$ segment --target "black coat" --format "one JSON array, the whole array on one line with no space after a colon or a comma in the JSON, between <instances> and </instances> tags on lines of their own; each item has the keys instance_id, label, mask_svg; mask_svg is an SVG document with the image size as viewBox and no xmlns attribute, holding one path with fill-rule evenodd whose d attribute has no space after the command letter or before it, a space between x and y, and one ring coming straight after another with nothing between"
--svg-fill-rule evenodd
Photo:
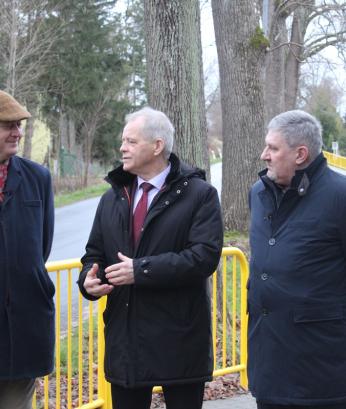
<instances>
[{"instance_id":1,"label":"black coat","mask_svg":"<svg viewBox=\"0 0 346 409\"><path fill-rule=\"evenodd\" d=\"M346 178L328 168L322 153L306 170L297 172L291 189L287 191L278 208L275 204L281 200L273 184L262 172L260 181L255 184L251 192L251 260L248 299L249 304L248 361L249 386L256 398L264 402L285 405L325 405L345 402L346 406Z\"/></svg>"},{"instance_id":2,"label":"black coat","mask_svg":"<svg viewBox=\"0 0 346 409\"><path fill-rule=\"evenodd\" d=\"M45 375L51 372L53 368L54 344L55 337L54 320L54 306L53 302L54 286L47 273L45 266L52 244L54 216L53 199L50 174L47 169L33 162L15 156L10 159L9 171L5 187L5 200L0 206L0 379L12 379L33 378Z\"/></svg>"},{"instance_id":3,"label":"black coat","mask_svg":"<svg viewBox=\"0 0 346 409\"><path fill-rule=\"evenodd\" d=\"M118 168L109 174L108 180L112 185L112 189L105 193L100 202L86 249L86 253L82 259L83 267L79 280L80 289L86 298L93 299L85 291L83 285L86 274L95 261L103 268L119 261L116 256L118 251L134 259L135 285L117 286L108 296L106 309L104 314L106 350L105 355L105 371L107 380L112 383L128 387L205 381L211 378L213 364L209 282L208 278L217 266L222 248L223 234L220 208L217 191L203 180L204 173L181 164L175 156L171 154L172 167L164 188L158 193L151 204L137 248L133 249L131 242L131 201L134 176Z\"/></svg>"}]
</instances>

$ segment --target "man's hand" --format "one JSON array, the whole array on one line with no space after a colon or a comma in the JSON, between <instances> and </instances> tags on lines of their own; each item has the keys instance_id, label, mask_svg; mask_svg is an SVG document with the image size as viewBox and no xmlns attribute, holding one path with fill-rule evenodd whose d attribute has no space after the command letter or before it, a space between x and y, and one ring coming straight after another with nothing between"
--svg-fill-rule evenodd
<instances>
[{"instance_id":1,"label":"man's hand","mask_svg":"<svg viewBox=\"0 0 346 409\"><path fill-rule=\"evenodd\" d=\"M98 264L93 264L92 268L89 270L86 276L84 283L84 287L87 293L95 297L101 297L101 296L109 294L113 289L113 285L110 285L106 284L100 285L101 281L98 277L97 279Z\"/></svg>"},{"instance_id":2,"label":"man's hand","mask_svg":"<svg viewBox=\"0 0 346 409\"><path fill-rule=\"evenodd\" d=\"M119 263L108 266L105 270L108 281L115 286L120 285L126 285L133 284L134 282L133 259L129 258L125 256L119 252L117 257L121 260Z\"/></svg>"}]
</instances>

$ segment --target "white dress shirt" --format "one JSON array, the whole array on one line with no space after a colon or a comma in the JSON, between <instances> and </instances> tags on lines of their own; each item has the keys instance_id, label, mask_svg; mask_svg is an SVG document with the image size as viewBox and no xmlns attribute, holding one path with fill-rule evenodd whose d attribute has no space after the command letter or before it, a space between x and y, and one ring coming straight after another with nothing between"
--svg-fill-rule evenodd
<instances>
[{"instance_id":1,"label":"white dress shirt","mask_svg":"<svg viewBox=\"0 0 346 409\"><path fill-rule=\"evenodd\" d=\"M143 182L145 182L149 183L154 186L148 193L148 208L149 208L156 194L160 191L164 184L167 176L169 173L171 168L171 164L169 162L169 165L160 173L151 179L149 180L145 180L138 176L137 177L137 187L136 192L134 198L134 200L133 213L143 193L143 191L141 187L140 187Z\"/></svg>"}]
</instances>

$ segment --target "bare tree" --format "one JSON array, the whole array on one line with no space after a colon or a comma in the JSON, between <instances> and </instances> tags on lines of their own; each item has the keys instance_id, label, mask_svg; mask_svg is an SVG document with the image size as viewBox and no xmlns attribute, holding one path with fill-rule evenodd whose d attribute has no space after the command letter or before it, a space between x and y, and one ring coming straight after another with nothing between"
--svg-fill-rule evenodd
<instances>
[{"instance_id":1,"label":"bare tree","mask_svg":"<svg viewBox=\"0 0 346 409\"><path fill-rule=\"evenodd\" d=\"M267 45L263 34L259 28L259 2L255 1L233 0L212 0L212 6L219 62L223 133L223 158L222 203L225 225L226 229L245 231L248 226L248 207L247 202L249 189L255 179L259 166L259 155L262 143L264 121L263 116L264 108L262 82L263 84L263 65L265 50Z\"/></svg>"},{"instance_id":2,"label":"bare tree","mask_svg":"<svg viewBox=\"0 0 346 409\"><path fill-rule=\"evenodd\" d=\"M38 111L37 107L39 99L38 94L39 87L38 82L47 65L48 56L52 46L56 40L57 27L52 24L47 25L45 19L49 13L48 0L1 0L0 29L0 45L2 52L0 59L4 77L3 86L7 92L14 95L27 105L28 110L34 115L28 123L26 130L24 149L23 155L30 158L31 152L31 141L32 137L34 120Z\"/></svg>"},{"instance_id":3,"label":"bare tree","mask_svg":"<svg viewBox=\"0 0 346 409\"><path fill-rule=\"evenodd\" d=\"M209 161L207 147L207 138L204 93L202 54L200 31L200 12L198 0L174 0L170 1L144 0L144 5L148 86L149 104L163 111L170 117L176 130L176 144L175 149L180 157L187 162L205 168L209 176Z\"/></svg>"},{"instance_id":4,"label":"bare tree","mask_svg":"<svg viewBox=\"0 0 346 409\"><path fill-rule=\"evenodd\" d=\"M338 0L263 0L263 15L264 29L268 39L268 50L266 61L265 94L266 118L268 119L285 110L292 109L296 106L301 65L326 48L332 46L336 47L340 56L346 61L346 2Z\"/></svg>"},{"instance_id":5,"label":"bare tree","mask_svg":"<svg viewBox=\"0 0 346 409\"><path fill-rule=\"evenodd\" d=\"M92 158L92 149L95 138L97 134L97 130L100 126L103 120L109 113L106 106L111 97L111 90L104 89L99 95L99 96L92 104L86 104L85 109L80 110L79 115L79 120L82 126L81 129L81 137L83 148L84 163L83 182L83 188L88 186L89 169Z\"/></svg>"}]
</instances>

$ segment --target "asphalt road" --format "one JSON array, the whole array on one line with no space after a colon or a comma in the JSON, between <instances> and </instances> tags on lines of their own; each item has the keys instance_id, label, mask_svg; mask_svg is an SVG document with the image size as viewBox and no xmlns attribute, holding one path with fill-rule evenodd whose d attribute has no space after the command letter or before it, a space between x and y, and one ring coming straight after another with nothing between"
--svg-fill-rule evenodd
<instances>
[{"instance_id":1,"label":"asphalt road","mask_svg":"<svg viewBox=\"0 0 346 409\"><path fill-rule=\"evenodd\" d=\"M61 260L71 258L79 258L84 254L85 246L87 240L91 229L93 220L100 198L97 197L62 207L55 210L55 229L52 250L49 259L51 261Z\"/></svg>"},{"instance_id":2,"label":"asphalt road","mask_svg":"<svg viewBox=\"0 0 346 409\"><path fill-rule=\"evenodd\" d=\"M55 227L52 250L48 261L54 261L72 258L80 258L84 253L87 240L89 235L96 210L100 197L97 197L62 207L55 210ZM68 285L67 274L61 273L61 330L65 331L67 327L67 307L68 303L67 292ZM72 322L77 322L78 306L78 295L79 291L76 282L78 278L78 270L72 271ZM55 273L51 273L52 280L56 285L56 278ZM87 301L85 300L83 302L87 307Z\"/></svg>"}]
</instances>

